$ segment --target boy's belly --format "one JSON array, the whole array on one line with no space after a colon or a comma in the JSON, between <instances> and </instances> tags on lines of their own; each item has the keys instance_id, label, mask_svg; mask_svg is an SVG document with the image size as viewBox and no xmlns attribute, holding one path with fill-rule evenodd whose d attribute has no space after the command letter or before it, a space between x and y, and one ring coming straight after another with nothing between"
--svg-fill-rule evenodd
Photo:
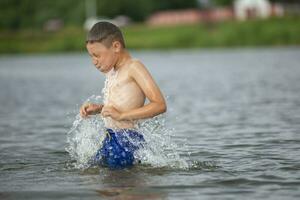
<instances>
[{"instance_id":1,"label":"boy's belly","mask_svg":"<svg viewBox=\"0 0 300 200\"><path fill-rule=\"evenodd\" d=\"M110 101L105 105L111 106L118 110L120 112L128 112L137 108L141 107L143 104L143 103L135 101L130 102L130 103L127 101L119 101L121 102L115 101ZM133 120L125 120L119 121L115 120L110 117L105 117L104 120L105 126L108 128L127 129L134 128L135 124L135 121Z\"/></svg>"},{"instance_id":2,"label":"boy's belly","mask_svg":"<svg viewBox=\"0 0 300 200\"><path fill-rule=\"evenodd\" d=\"M133 82L125 84L121 86L116 86L112 88L110 94L112 95L109 95L106 104L108 106L112 106L116 109L121 112L128 112L135 109L139 108L143 106L145 101L145 96L141 89ZM116 128L121 129L130 128L134 128L135 124L135 121L130 121L126 120L122 121L118 121L109 117L104 119L105 125L108 128Z\"/></svg>"},{"instance_id":3,"label":"boy's belly","mask_svg":"<svg viewBox=\"0 0 300 200\"><path fill-rule=\"evenodd\" d=\"M109 117L105 117L107 118L104 118L104 123L106 128L117 129L130 129L134 128L135 124L134 121L118 121L113 119Z\"/></svg>"}]
</instances>

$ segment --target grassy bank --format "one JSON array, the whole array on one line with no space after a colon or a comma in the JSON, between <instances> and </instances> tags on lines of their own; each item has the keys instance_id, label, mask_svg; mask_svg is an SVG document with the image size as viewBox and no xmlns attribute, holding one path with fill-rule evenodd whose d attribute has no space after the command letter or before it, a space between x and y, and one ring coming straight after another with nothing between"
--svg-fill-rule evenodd
<instances>
[{"instance_id":1,"label":"grassy bank","mask_svg":"<svg viewBox=\"0 0 300 200\"><path fill-rule=\"evenodd\" d=\"M285 18L261 20L252 20L244 22L231 21L216 23L208 23L204 24L161 27L151 27L144 25L133 25L123 29L127 43L127 48L140 49L163 49L174 48L229 47L260 46L272 46L295 45L300 45L300 17L285 17ZM0 53L20 53L43 52L53 52L80 51L84 49L85 32L79 27L67 27L60 31L55 33L48 33L37 30L27 30L16 32L2 31L0 34Z\"/></svg>"}]
</instances>

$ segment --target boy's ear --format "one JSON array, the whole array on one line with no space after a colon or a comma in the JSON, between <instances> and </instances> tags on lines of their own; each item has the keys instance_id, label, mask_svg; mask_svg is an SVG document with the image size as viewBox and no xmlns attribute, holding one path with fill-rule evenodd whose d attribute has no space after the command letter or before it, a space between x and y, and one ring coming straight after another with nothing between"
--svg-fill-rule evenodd
<instances>
[{"instance_id":1,"label":"boy's ear","mask_svg":"<svg viewBox=\"0 0 300 200\"><path fill-rule=\"evenodd\" d=\"M112 46L114 50L116 53L120 52L120 51L122 47L121 43L118 41L114 41L112 44Z\"/></svg>"}]
</instances>

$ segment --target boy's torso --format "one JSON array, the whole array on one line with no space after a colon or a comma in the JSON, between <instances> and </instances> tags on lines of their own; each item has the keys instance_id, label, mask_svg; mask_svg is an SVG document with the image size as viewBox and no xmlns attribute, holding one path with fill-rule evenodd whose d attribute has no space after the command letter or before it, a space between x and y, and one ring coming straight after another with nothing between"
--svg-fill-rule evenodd
<instances>
[{"instance_id":1,"label":"boy's torso","mask_svg":"<svg viewBox=\"0 0 300 200\"><path fill-rule=\"evenodd\" d=\"M128 64L121 67L117 72L114 79L108 88L108 94L106 104L106 106L112 106L121 112L124 112L138 108L143 106L145 101L145 96L143 92L135 80L131 77L130 72L130 65L134 65L135 62L132 58ZM106 118L105 121L105 125L109 128L120 128L118 129L133 128L134 126L134 121L117 121L110 118Z\"/></svg>"}]
</instances>

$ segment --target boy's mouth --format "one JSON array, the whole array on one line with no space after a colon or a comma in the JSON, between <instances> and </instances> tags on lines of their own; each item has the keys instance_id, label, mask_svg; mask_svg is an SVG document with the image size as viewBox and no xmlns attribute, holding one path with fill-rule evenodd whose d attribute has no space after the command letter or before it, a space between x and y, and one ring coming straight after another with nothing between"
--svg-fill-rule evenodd
<instances>
[{"instance_id":1,"label":"boy's mouth","mask_svg":"<svg viewBox=\"0 0 300 200\"><path fill-rule=\"evenodd\" d=\"M103 66L98 66L96 67L99 71L104 72L105 71Z\"/></svg>"},{"instance_id":2,"label":"boy's mouth","mask_svg":"<svg viewBox=\"0 0 300 200\"><path fill-rule=\"evenodd\" d=\"M100 70L101 70L102 67L99 65L95 65L96 68Z\"/></svg>"}]
</instances>

